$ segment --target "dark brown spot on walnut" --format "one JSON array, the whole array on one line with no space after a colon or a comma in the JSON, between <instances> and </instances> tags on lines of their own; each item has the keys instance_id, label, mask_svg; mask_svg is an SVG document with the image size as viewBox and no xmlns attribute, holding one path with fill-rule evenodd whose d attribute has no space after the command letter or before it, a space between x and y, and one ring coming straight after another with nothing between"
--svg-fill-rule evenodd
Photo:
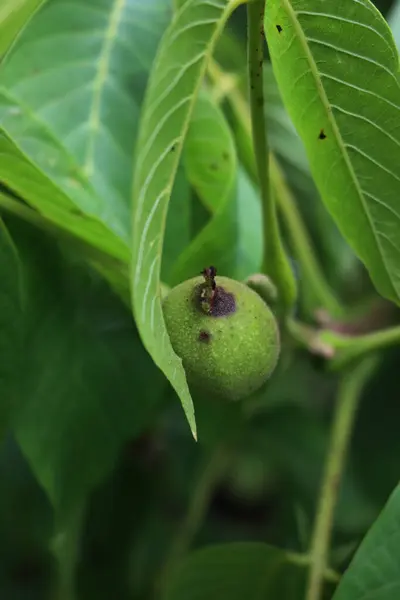
<instances>
[{"instance_id":1,"label":"dark brown spot on walnut","mask_svg":"<svg viewBox=\"0 0 400 600\"><path fill-rule=\"evenodd\" d=\"M193 300L197 309L204 313L205 312L212 317L223 317L236 312L236 302L233 294L226 292L224 288L217 285L213 291L214 291L212 298L207 304L207 312L204 308L204 291L207 287L207 284L200 284L194 288L193 295Z\"/></svg>"},{"instance_id":2,"label":"dark brown spot on walnut","mask_svg":"<svg viewBox=\"0 0 400 600\"><path fill-rule=\"evenodd\" d=\"M234 296L230 293L225 291L223 287L217 285L215 294L210 312L211 316L216 317L221 317L226 316L235 312L236 310L236 304Z\"/></svg>"},{"instance_id":3,"label":"dark brown spot on walnut","mask_svg":"<svg viewBox=\"0 0 400 600\"><path fill-rule=\"evenodd\" d=\"M201 330L199 334L199 338L198 338L200 342L207 343L207 344L210 343L212 336L208 331L202 330Z\"/></svg>"}]
</instances>

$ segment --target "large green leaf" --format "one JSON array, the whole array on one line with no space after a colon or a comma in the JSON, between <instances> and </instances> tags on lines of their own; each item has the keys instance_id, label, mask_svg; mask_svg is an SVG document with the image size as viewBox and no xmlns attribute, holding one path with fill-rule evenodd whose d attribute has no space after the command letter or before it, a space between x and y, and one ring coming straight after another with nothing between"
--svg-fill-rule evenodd
<instances>
[{"instance_id":1,"label":"large green leaf","mask_svg":"<svg viewBox=\"0 0 400 600\"><path fill-rule=\"evenodd\" d=\"M38 8L43 4L45 0L2 0L0 8L0 61L7 51L17 36L33 15Z\"/></svg>"},{"instance_id":2,"label":"large green leaf","mask_svg":"<svg viewBox=\"0 0 400 600\"><path fill-rule=\"evenodd\" d=\"M110 244L123 244L126 252L130 242L129 207L133 155L141 103L147 78L161 34L170 18L171 6L163 0L50 0L30 23L0 69L0 126L17 147L44 176L41 181L47 199L53 194L53 202L41 202L35 197L35 205L45 215L54 218L55 212L67 212L66 227L73 211L82 219L82 213L99 222L96 236L108 239ZM11 188L19 185L13 165L9 165L8 180ZM67 204L60 196L70 200Z\"/></svg>"},{"instance_id":3,"label":"large green leaf","mask_svg":"<svg viewBox=\"0 0 400 600\"><path fill-rule=\"evenodd\" d=\"M17 228L14 223L14 236L18 243L28 281L29 306L27 312L28 337L24 353L23 401L14 421L16 436L38 479L46 490L54 505L62 512L71 510L96 483L100 481L113 466L123 444L138 435L151 421L163 397L166 382L143 348L128 312L98 279L63 260L55 245L24 227Z\"/></svg>"},{"instance_id":4,"label":"large green leaf","mask_svg":"<svg viewBox=\"0 0 400 600\"><path fill-rule=\"evenodd\" d=\"M283 99L306 148L313 175L322 197L345 237L367 267L380 293L398 303L400 296L400 212L399 208L400 186L400 132L399 128L400 94L398 74L399 66L398 54L387 24L369 0L350 0L343 2L312 0L271 0L266 3L265 27L275 74Z\"/></svg>"},{"instance_id":5,"label":"large green leaf","mask_svg":"<svg viewBox=\"0 0 400 600\"><path fill-rule=\"evenodd\" d=\"M0 10L0 62L13 43L15 39L26 25L39 7L43 4L45 0L3 0Z\"/></svg>"},{"instance_id":6,"label":"large green leaf","mask_svg":"<svg viewBox=\"0 0 400 600\"><path fill-rule=\"evenodd\" d=\"M334 600L397 600L400 596L400 569L398 560L400 543L400 485L392 494L381 514L368 533L362 543L348 569L345 573L334 596Z\"/></svg>"},{"instance_id":7,"label":"large green leaf","mask_svg":"<svg viewBox=\"0 0 400 600\"><path fill-rule=\"evenodd\" d=\"M387 18L393 34L393 36L398 48L400 47L400 1L396 0L395 1Z\"/></svg>"},{"instance_id":8,"label":"large green leaf","mask_svg":"<svg viewBox=\"0 0 400 600\"><path fill-rule=\"evenodd\" d=\"M165 600L241 600L245 597L249 600L257 600L271 598L290 600L301 600L304 596L304 568L290 564L288 557L284 551L261 543L233 543L204 548L193 553L186 558L172 576L165 595Z\"/></svg>"},{"instance_id":9,"label":"large green leaf","mask_svg":"<svg viewBox=\"0 0 400 600\"><path fill-rule=\"evenodd\" d=\"M218 37L232 11L243 0L188 0L177 12L161 43L151 76L144 105L138 142L138 152L134 176L133 199L133 243L131 284L134 314L143 343L157 365L165 374L180 397L192 431L195 436L195 422L193 405L181 359L173 352L163 317L159 284L162 249L167 209L182 147L193 109L209 58Z\"/></svg>"},{"instance_id":10,"label":"large green leaf","mask_svg":"<svg viewBox=\"0 0 400 600\"><path fill-rule=\"evenodd\" d=\"M2 220L0 218L0 279L1 283L0 302L0 441L8 426L13 410L19 402L19 384L21 380L22 365L21 356L22 352L24 327L23 318L23 291L22 270L18 253L10 236Z\"/></svg>"}]
</instances>

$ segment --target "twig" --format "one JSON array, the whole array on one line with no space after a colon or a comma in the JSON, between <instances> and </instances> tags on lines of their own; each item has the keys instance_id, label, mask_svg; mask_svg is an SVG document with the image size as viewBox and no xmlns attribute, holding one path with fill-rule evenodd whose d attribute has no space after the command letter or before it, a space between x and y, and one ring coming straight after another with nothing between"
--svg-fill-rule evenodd
<instances>
[{"instance_id":1,"label":"twig","mask_svg":"<svg viewBox=\"0 0 400 600\"><path fill-rule=\"evenodd\" d=\"M347 450L352 432L357 408L364 386L374 371L377 361L377 357L370 357L365 359L352 369L344 374L339 389L328 454L326 461L311 545L310 553L312 562L310 568L309 580L306 595L306 600L320 600L323 590L324 574L327 568L329 551L335 508L338 495L341 477L344 468Z\"/></svg>"},{"instance_id":2,"label":"twig","mask_svg":"<svg viewBox=\"0 0 400 600\"><path fill-rule=\"evenodd\" d=\"M279 228L274 194L271 194L270 185L269 153L264 108L263 79L264 39L263 27L265 0L254 0L247 5L248 25L248 62L250 93L250 110L255 158L262 201L264 254L263 272L270 276L272 280L278 288L279 302L286 313L290 313L296 299L296 284L294 276L283 246Z\"/></svg>"}]
</instances>

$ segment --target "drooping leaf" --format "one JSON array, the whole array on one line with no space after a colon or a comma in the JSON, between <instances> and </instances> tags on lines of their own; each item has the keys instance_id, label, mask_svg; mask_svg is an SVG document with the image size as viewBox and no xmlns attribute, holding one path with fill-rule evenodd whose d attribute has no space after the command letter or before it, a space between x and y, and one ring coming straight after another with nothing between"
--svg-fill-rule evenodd
<instances>
[{"instance_id":1,"label":"drooping leaf","mask_svg":"<svg viewBox=\"0 0 400 600\"><path fill-rule=\"evenodd\" d=\"M348 569L345 573L334 595L334 600L397 600L400 595L400 567L397 559L400 545L400 486L398 486L392 494L382 512L362 542Z\"/></svg>"},{"instance_id":2,"label":"drooping leaf","mask_svg":"<svg viewBox=\"0 0 400 600\"><path fill-rule=\"evenodd\" d=\"M22 374L22 364L21 357L23 345L24 326L23 301L23 279L20 258L11 237L2 220L0 219L0 318L0 442L8 427L13 410L20 402L19 386Z\"/></svg>"},{"instance_id":3,"label":"drooping leaf","mask_svg":"<svg viewBox=\"0 0 400 600\"><path fill-rule=\"evenodd\" d=\"M400 131L399 127L400 93L398 74L398 54L386 22L369 0L350 0L346 2L323 2L319 0L272 0L266 3L265 27L274 71L286 107L305 145L315 181L322 197L344 236L367 267L374 283L381 294L396 302L400 300L400 211L399 207L400 187Z\"/></svg>"},{"instance_id":4,"label":"drooping leaf","mask_svg":"<svg viewBox=\"0 0 400 600\"><path fill-rule=\"evenodd\" d=\"M28 337L24 352L23 401L14 421L16 437L36 476L46 490L52 502L61 514L69 513L108 472L114 465L123 444L139 435L150 422L163 397L166 382L143 349L128 312L99 280L62 258L55 245L25 227L14 228L29 284Z\"/></svg>"},{"instance_id":5,"label":"drooping leaf","mask_svg":"<svg viewBox=\"0 0 400 600\"><path fill-rule=\"evenodd\" d=\"M250 600L258 600L262 598L281 598L287 600L301 600L304 596L304 568L290 564L288 557L284 551L261 543L233 543L231 544L217 545L195 551L184 560L172 576L164 596L165 600L241 600L246 597Z\"/></svg>"},{"instance_id":6,"label":"drooping leaf","mask_svg":"<svg viewBox=\"0 0 400 600\"><path fill-rule=\"evenodd\" d=\"M46 4L30 23L2 65L0 72L0 126L16 146L45 177L41 180L47 197L53 194L53 204L34 202L44 215L54 218L54 212L67 212L67 227L71 212L77 211L78 220L88 216L99 223L97 230L105 229L104 237L110 239L110 244L123 244L126 250L130 242L129 210L132 164L140 107L148 75L161 34L169 21L171 10L169 3L162 0L53 0ZM7 179L15 188L18 184L18 177L11 164ZM61 195L69 199L68 205L60 199Z\"/></svg>"},{"instance_id":7,"label":"drooping leaf","mask_svg":"<svg viewBox=\"0 0 400 600\"><path fill-rule=\"evenodd\" d=\"M37 10L46 0L2 0L0 8L0 64L3 57L8 50L15 39Z\"/></svg>"},{"instance_id":8,"label":"drooping leaf","mask_svg":"<svg viewBox=\"0 0 400 600\"><path fill-rule=\"evenodd\" d=\"M164 373L179 395L192 431L195 436L195 422L193 405L181 360L173 351L165 326L160 298L160 271L162 248L167 210L182 147L188 128L191 115L205 71L208 59L219 35L231 13L242 0L189 0L175 13L172 23L165 33L154 64L144 105L138 143L138 151L134 175L133 202L133 246L131 284L134 314L143 343L157 365Z\"/></svg>"}]
</instances>

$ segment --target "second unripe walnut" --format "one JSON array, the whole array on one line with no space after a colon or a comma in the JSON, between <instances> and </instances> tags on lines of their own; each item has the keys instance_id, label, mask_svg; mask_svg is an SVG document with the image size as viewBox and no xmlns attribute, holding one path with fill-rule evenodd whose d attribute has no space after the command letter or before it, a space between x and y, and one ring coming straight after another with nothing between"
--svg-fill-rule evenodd
<instances>
[{"instance_id":1,"label":"second unripe walnut","mask_svg":"<svg viewBox=\"0 0 400 600\"><path fill-rule=\"evenodd\" d=\"M210 287L203 277L196 277L180 284L170 291L164 301L164 315L171 342L174 350L182 359L189 383L208 394L238 400L247 396L258 389L269 378L277 363L280 350L279 332L275 318L268 306L257 293L244 284L225 277L216 277L213 290L209 295Z\"/></svg>"}]
</instances>

